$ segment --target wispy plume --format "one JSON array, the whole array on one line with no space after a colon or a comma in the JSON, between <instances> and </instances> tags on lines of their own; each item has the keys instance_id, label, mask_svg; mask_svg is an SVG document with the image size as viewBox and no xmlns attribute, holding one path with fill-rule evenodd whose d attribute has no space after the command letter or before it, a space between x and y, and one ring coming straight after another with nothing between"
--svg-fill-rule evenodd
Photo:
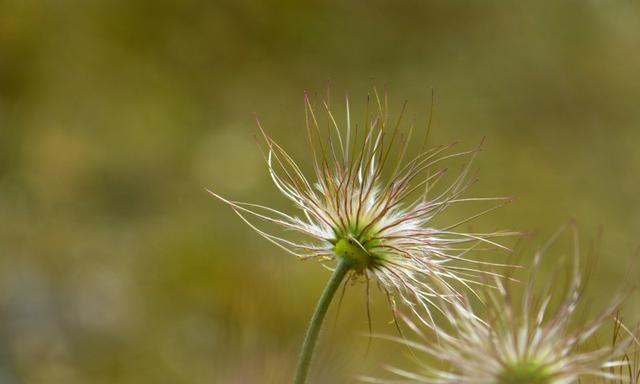
<instances>
[{"instance_id":1,"label":"wispy plume","mask_svg":"<svg viewBox=\"0 0 640 384\"><path fill-rule=\"evenodd\" d=\"M608 374L598 382L605 384L640 384L640 323L637 324L635 328L630 329L625 326L621 318L616 317L614 329L613 344L615 346L622 342L630 338L631 342L627 349L623 354L622 359L625 364L619 366L606 368L605 371Z\"/></svg>"},{"instance_id":2,"label":"wispy plume","mask_svg":"<svg viewBox=\"0 0 640 384\"><path fill-rule=\"evenodd\" d=\"M451 303L443 307L445 324L435 326L428 331L438 340L429 343L397 337L386 337L410 347L417 355L424 354L425 361L417 357L417 368L410 370L391 367L389 369L397 378L392 380L369 378L362 379L368 383L509 384L553 384L574 383L587 377L594 377L613 382L624 378L620 374L627 363L623 357L624 351L634 341L631 336L620 337L617 343L599 346L594 336L604 325L613 319L622 302L622 296L616 297L600 315L589 321L582 321L578 314L585 287L580 265L577 235L574 231L575 252L573 270L568 287L562 295L557 294L562 291L556 278L542 290L536 289L536 275L540 260L551 242L537 253L530 277L523 294L518 301L513 288L515 283L507 278L495 278L496 290L485 290L486 299L484 308L487 315L481 316L475 314L469 300ZM408 319L407 324L419 335L427 339L427 333ZM442 363L439 367L434 361Z\"/></svg>"},{"instance_id":3,"label":"wispy plume","mask_svg":"<svg viewBox=\"0 0 640 384\"><path fill-rule=\"evenodd\" d=\"M265 159L274 186L299 210L296 216L266 206L227 199L214 192L210 193L230 206L238 216L265 239L300 259L316 259L322 261L343 260L349 263L349 279L362 278L368 282L375 281L389 296L392 303L400 302L406 304L421 317L439 302L458 296L461 287L472 289L482 283L483 265L492 265L473 258L471 251L487 246L507 249L494 239L514 233L504 231L481 233L460 231L462 226L511 200L504 197L463 197L475 180L469 177L470 165L480 148L456 152L453 145L426 147L430 123L421 137L413 137L414 127L403 129L406 102L397 120L390 122L387 96L374 91L373 96L368 99L364 121L355 124L348 97L345 101L344 116L337 116L327 100L322 100L318 109L305 94L306 126L310 157L300 164L257 123L266 144ZM467 218L446 226L436 226L433 221L453 205L463 203L492 204ZM447 161L464 157L466 163L450 184L442 187ZM274 224L286 230L282 235L266 230L263 224ZM408 159L409 147L419 145L418 154ZM303 169L313 168L314 175L310 178L304 174ZM307 239L303 241L286 233L297 232Z\"/></svg>"}]
</instances>

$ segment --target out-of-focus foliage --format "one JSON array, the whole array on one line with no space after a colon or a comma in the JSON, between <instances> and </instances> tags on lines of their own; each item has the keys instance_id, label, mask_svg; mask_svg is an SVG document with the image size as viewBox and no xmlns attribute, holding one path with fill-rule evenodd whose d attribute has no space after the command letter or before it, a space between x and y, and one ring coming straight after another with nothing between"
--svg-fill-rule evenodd
<instances>
[{"instance_id":1,"label":"out-of-focus foliage","mask_svg":"<svg viewBox=\"0 0 640 384\"><path fill-rule=\"evenodd\" d=\"M592 282L593 305L606 303L626 272L631 283L640 283L640 267L630 261L640 233L640 75L640 3L629 1L323 1L132 1L118 0L70 1L7 0L0 2L0 383L282 383L290 378L305 324L328 272L314 263L298 262L254 234L228 208L204 193L207 186L226 196L287 208L268 178L260 152L254 142L256 113L272 135L299 158L305 157L302 91L323 92L329 80L335 100L348 90L354 105L362 106L372 85L385 86L396 111L407 98L411 117L425 122L432 88L436 91L433 142L461 141L468 148L487 138L485 149L476 163L481 178L474 195L514 195L517 202L477 224L488 228L541 229L543 239L572 216L589 235L601 224L605 228L600 260ZM364 285L349 287L338 318L330 317L312 374L314 382L351 382L354 374L378 372L380 355L402 359L404 351L374 339L367 354ZM373 294L373 331L393 333L384 298ZM628 319L638 318L637 294L627 308Z\"/></svg>"}]
</instances>

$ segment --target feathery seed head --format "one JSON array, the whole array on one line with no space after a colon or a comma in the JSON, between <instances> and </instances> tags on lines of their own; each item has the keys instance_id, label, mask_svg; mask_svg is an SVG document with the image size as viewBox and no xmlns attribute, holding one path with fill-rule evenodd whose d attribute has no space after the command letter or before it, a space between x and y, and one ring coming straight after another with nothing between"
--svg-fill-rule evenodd
<instances>
[{"instance_id":1,"label":"feathery seed head","mask_svg":"<svg viewBox=\"0 0 640 384\"><path fill-rule=\"evenodd\" d=\"M487 291L486 306L486 316L480 317L474 314L471 304L466 300L448 303L443 309L449 327L434 325L431 329L438 340L428 344L395 337L390 338L445 364L446 368L440 368L421 363L424 373L390 368L393 373L402 377L407 381L392 381L364 378L366 382L379 383L498 384L556 384L575 383L586 376L614 379L620 377L610 370L626 364L620 357L631 341L631 337L622 338L616 345L598 346L594 335L618 310L622 300L615 298L607 309L591 322L582 323L576 319L576 313L583 296L583 285L578 265L577 242L576 238L576 253L573 273L569 287L559 304L555 305L558 290L557 283L549 285L540 296L535 291L535 277L538 261L548 244L537 255L529 282L520 301L515 299L509 279L496 279L497 290ZM419 335L425 336L416 325L407 320L407 324Z\"/></svg>"},{"instance_id":2,"label":"feathery seed head","mask_svg":"<svg viewBox=\"0 0 640 384\"><path fill-rule=\"evenodd\" d=\"M311 157L309 164L315 172L313 182L304 174L301 166L258 125L266 143L266 161L271 178L276 187L300 212L296 217L265 206L228 200L212 192L214 196L227 203L249 225L267 240L302 259L314 258L320 260L344 259L351 265L351 277L364 276L366 280L375 279L386 292L412 307L421 306L428 310L426 303L433 303L434 296L447 299L458 294L454 285L472 288L482 273L477 267L482 262L469 258L469 252L480 245L505 248L491 238L513 234L508 232L468 233L456 231L460 226L508 201L508 198L466 198L460 197L472 183L467 178L471 161L478 150L450 153L451 146L441 146L425 149L427 135L417 141L412 139L413 126L405 133L400 129L404 108L395 124L390 124L386 95L382 98L374 91L376 107L371 110L368 105L363 124L353 124L348 98L346 102L346 116L338 119L326 101L322 102L324 119L317 113L309 98L305 96L307 132ZM449 206L466 202L491 203L495 205L461 221L444 227L435 227L432 222ZM443 177L446 169L438 168L445 160L467 156L468 162L452 183L434 192L434 188ZM268 232L257 225L256 221L274 224L286 230L301 234L309 240L302 242ZM419 154L409 160L405 159L409 147L417 142L422 144ZM455 263L468 263L464 267Z\"/></svg>"}]
</instances>

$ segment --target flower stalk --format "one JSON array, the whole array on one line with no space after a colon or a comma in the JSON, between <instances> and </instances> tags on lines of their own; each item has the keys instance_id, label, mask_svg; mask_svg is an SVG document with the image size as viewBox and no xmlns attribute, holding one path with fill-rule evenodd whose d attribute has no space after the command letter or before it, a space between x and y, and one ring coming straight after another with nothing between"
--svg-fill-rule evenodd
<instances>
[{"instance_id":1,"label":"flower stalk","mask_svg":"<svg viewBox=\"0 0 640 384\"><path fill-rule=\"evenodd\" d=\"M351 262L345 258L340 258L333 273L324 290L318 302L309 324L301 350L294 380L294 384L305 384L316 343L326 314L334 297L336 292L347 274L351 268Z\"/></svg>"}]
</instances>

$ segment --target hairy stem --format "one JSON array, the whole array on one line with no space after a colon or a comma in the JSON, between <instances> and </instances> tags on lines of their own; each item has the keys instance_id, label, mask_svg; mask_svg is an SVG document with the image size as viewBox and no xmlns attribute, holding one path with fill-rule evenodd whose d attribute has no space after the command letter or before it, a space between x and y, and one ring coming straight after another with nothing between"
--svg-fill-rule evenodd
<instances>
[{"instance_id":1,"label":"hairy stem","mask_svg":"<svg viewBox=\"0 0 640 384\"><path fill-rule=\"evenodd\" d=\"M319 300L308 327L298 361L294 384L305 384L315 346L326 314L329 308L331 302L336 292L347 273L351 267L351 263L347 260L338 257L338 263Z\"/></svg>"}]
</instances>

